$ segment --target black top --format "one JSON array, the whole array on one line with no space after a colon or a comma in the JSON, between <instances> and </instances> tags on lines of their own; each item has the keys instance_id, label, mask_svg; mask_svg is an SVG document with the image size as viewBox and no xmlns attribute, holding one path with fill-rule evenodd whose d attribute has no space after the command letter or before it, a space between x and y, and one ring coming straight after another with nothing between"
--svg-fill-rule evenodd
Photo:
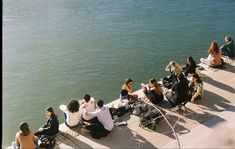
<instances>
[{"instance_id":1,"label":"black top","mask_svg":"<svg viewBox=\"0 0 235 149\"><path fill-rule=\"evenodd\" d=\"M162 100L163 102L163 94L159 95L153 90L150 90L148 94L148 99L154 104L159 104Z\"/></svg>"},{"instance_id":2,"label":"black top","mask_svg":"<svg viewBox=\"0 0 235 149\"><path fill-rule=\"evenodd\" d=\"M128 95L128 91L126 89L122 89L121 92L121 96L127 96Z\"/></svg>"},{"instance_id":3,"label":"black top","mask_svg":"<svg viewBox=\"0 0 235 149\"><path fill-rule=\"evenodd\" d=\"M174 96L174 99L178 102L176 103L180 103L185 100L188 96L189 87L188 86L188 82L186 78L184 79L179 82L174 83L172 87L172 90L175 92L173 96Z\"/></svg>"},{"instance_id":4,"label":"black top","mask_svg":"<svg viewBox=\"0 0 235 149\"><path fill-rule=\"evenodd\" d=\"M52 116L52 117L48 119L46 123L43 127L43 134L49 135L52 136L56 135L59 131L59 122L57 118L57 116Z\"/></svg>"},{"instance_id":5,"label":"black top","mask_svg":"<svg viewBox=\"0 0 235 149\"><path fill-rule=\"evenodd\" d=\"M192 65L186 64L186 67L184 72L187 73L195 73L196 65L195 61L194 61L190 64Z\"/></svg>"}]
</instances>

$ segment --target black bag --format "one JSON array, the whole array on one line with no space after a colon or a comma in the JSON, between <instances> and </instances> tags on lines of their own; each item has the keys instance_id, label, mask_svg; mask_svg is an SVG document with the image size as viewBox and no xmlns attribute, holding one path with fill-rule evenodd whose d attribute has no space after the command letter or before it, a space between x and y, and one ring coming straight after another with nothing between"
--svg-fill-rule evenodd
<instances>
[{"instance_id":1,"label":"black bag","mask_svg":"<svg viewBox=\"0 0 235 149\"><path fill-rule=\"evenodd\" d=\"M116 109L117 108L109 108L111 116L112 116L112 118L113 120L115 116L120 117L124 115L125 113L129 112L129 109L124 106L122 107L120 107Z\"/></svg>"},{"instance_id":2,"label":"black bag","mask_svg":"<svg viewBox=\"0 0 235 149\"><path fill-rule=\"evenodd\" d=\"M166 77L164 77L162 82L164 87L168 89L171 89L172 85L173 85L175 80L176 80L176 76L173 74L170 75Z\"/></svg>"},{"instance_id":3,"label":"black bag","mask_svg":"<svg viewBox=\"0 0 235 149\"><path fill-rule=\"evenodd\" d=\"M145 128L146 127L150 129L154 130L156 125L155 124L159 123L162 118L163 118L161 113L156 109L153 109L146 114L141 116L140 119L139 127ZM165 112L161 110L161 111L164 115Z\"/></svg>"},{"instance_id":4,"label":"black bag","mask_svg":"<svg viewBox=\"0 0 235 149\"><path fill-rule=\"evenodd\" d=\"M54 148L54 147L56 143L55 136L46 136L41 138L40 137L41 143L39 145L40 148L44 148L49 149Z\"/></svg>"}]
</instances>

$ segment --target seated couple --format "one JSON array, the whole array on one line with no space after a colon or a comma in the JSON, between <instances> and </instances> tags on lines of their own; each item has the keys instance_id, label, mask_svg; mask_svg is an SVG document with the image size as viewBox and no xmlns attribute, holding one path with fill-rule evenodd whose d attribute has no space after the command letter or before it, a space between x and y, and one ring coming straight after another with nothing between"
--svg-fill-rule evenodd
<instances>
[{"instance_id":1,"label":"seated couple","mask_svg":"<svg viewBox=\"0 0 235 149\"><path fill-rule=\"evenodd\" d=\"M198 74L193 74L192 79L189 83L187 79L182 73L177 77L177 81L173 84L172 88L165 93L165 96L166 98L173 107L177 106L178 105L184 105L189 101L193 102L198 99L201 99L203 96L203 84Z\"/></svg>"},{"instance_id":2,"label":"seated couple","mask_svg":"<svg viewBox=\"0 0 235 149\"><path fill-rule=\"evenodd\" d=\"M99 100L98 99L97 104L98 109L96 111L90 112L88 111L87 107L83 107L84 111L84 114L89 117L92 117L93 119L92 123L89 124L91 125L87 125L84 129L90 131L92 137L96 139L107 136L112 130L114 126L114 124L111 116L110 111L108 107L104 106L104 104L103 100Z\"/></svg>"}]
</instances>

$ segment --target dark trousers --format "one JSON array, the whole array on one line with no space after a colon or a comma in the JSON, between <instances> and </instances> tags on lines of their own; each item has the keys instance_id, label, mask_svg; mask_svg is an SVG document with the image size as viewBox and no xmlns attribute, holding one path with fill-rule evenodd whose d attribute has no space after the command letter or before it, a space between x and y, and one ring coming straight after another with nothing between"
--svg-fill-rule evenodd
<instances>
[{"instance_id":1,"label":"dark trousers","mask_svg":"<svg viewBox=\"0 0 235 149\"><path fill-rule=\"evenodd\" d=\"M96 139L100 139L99 138L107 136L110 131L106 130L103 125L102 122L101 124L97 118L95 119L94 119L92 124L88 126L86 126L87 129L91 131L91 136Z\"/></svg>"}]
</instances>

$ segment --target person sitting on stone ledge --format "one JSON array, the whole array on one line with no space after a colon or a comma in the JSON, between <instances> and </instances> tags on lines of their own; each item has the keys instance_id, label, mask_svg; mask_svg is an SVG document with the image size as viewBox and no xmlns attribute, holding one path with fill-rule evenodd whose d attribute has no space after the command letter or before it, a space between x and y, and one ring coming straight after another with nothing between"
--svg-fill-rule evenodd
<instances>
[{"instance_id":1,"label":"person sitting on stone ledge","mask_svg":"<svg viewBox=\"0 0 235 149\"><path fill-rule=\"evenodd\" d=\"M132 93L133 89L133 80L130 78L128 78L128 80L127 78L122 86L120 95L120 99L121 101L126 100L128 100L130 103L138 98L138 95Z\"/></svg>"},{"instance_id":2,"label":"person sitting on stone ledge","mask_svg":"<svg viewBox=\"0 0 235 149\"><path fill-rule=\"evenodd\" d=\"M190 56L187 60L187 64L183 67L182 68L185 76L186 76L187 78L188 74L192 74L195 73L196 69L196 63L193 58L193 57Z\"/></svg>"},{"instance_id":3,"label":"person sitting on stone ledge","mask_svg":"<svg viewBox=\"0 0 235 149\"><path fill-rule=\"evenodd\" d=\"M150 79L148 84L146 85L142 84L142 88L144 93L149 100L154 104L158 104L163 101L163 92L160 84L157 83L156 79L152 78L153 79Z\"/></svg>"},{"instance_id":4,"label":"person sitting on stone ledge","mask_svg":"<svg viewBox=\"0 0 235 149\"><path fill-rule=\"evenodd\" d=\"M219 48L222 50L222 55L228 56L230 58L234 58L235 56L235 51L234 40L233 40L231 35L226 35L225 37L225 41L226 43Z\"/></svg>"},{"instance_id":5,"label":"person sitting on stone ledge","mask_svg":"<svg viewBox=\"0 0 235 149\"><path fill-rule=\"evenodd\" d=\"M194 73L196 74L193 74L192 79L189 84L190 92L191 90L192 94L191 102L195 102L194 101L202 98L204 94L203 83L198 74Z\"/></svg>"},{"instance_id":6,"label":"person sitting on stone ledge","mask_svg":"<svg viewBox=\"0 0 235 149\"><path fill-rule=\"evenodd\" d=\"M97 104L98 109L96 111L92 112L88 112L86 108L84 106L84 111L86 115L93 117L96 117L96 122L91 124L87 126L83 129L90 130L91 136L96 139L107 136L112 130L114 126L114 124L108 107L104 106L104 102L103 100L99 100L98 99Z\"/></svg>"},{"instance_id":7,"label":"person sitting on stone ledge","mask_svg":"<svg viewBox=\"0 0 235 149\"><path fill-rule=\"evenodd\" d=\"M216 41L212 41L210 46L208 50L208 54L209 54L207 58L205 59L206 58L202 58L201 57L200 62L207 65L211 67L215 67L218 68L223 67L223 61L221 57L222 53L220 48L219 48L217 43Z\"/></svg>"},{"instance_id":8,"label":"person sitting on stone ledge","mask_svg":"<svg viewBox=\"0 0 235 149\"><path fill-rule=\"evenodd\" d=\"M82 119L82 120L89 121L95 117L89 116L91 115L86 115L84 111L84 108L86 108L87 112L91 112L95 111L95 107L96 109L95 104L96 104L95 101L96 103L95 99L88 94L86 94L83 96L83 100L80 107L80 111Z\"/></svg>"},{"instance_id":9,"label":"person sitting on stone ledge","mask_svg":"<svg viewBox=\"0 0 235 149\"><path fill-rule=\"evenodd\" d=\"M34 148L38 149L38 142L37 138L35 138L34 134L29 128L29 126L27 122L22 122L20 125L20 131L16 133L15 142L12 143L12 145L14 148L15 149L30 149L28 148L32 149L36 149Z\"/></svg>"},{"instance_id":10,"label":"person sitting on stone ledge","mask_svg":"<svg viewBox=\"0 0 235 149\"><path fill-rule=\"evenodd\" d=\"M45 111L45 113L47 120L46 124L39 128L38 130L35 134L40 141L39 147L52 148L55 144L55 139L56 135L59 131L59 122L55 113L52 107L47 107Z\"/></svg>"},{"instance_id":11,"label":"person sitting on stone ledge","mask_svg":"<svg viewBox=\"0 0 235 149\"><path fill-rule=\"evenodd\" d=\"M60 105L59 109L60 107L60 111L61 109L64 113L65 123L65 125L71 128L77 126L79 124L80 120L80 114L81 116L79 109L79 104L78 100L75 100L74 99L70 100L67 104L68 105Z\"/></svg>"},{"instance_id":12,"label":"person sitting on stone ledge","mask_svg":"<svg viewBox=\"0 0 235 149\"><path fill-rule=\"evenodd\" d=\"M182 73L178 75L177 80L173 85L171 89L167 91L166 90L165 96L171 105L174 107L178 105L181 105L182 103L186 103L187 101L191 99L189 92L188 81L184 76Z\"/></svg>"}]
</instances>

